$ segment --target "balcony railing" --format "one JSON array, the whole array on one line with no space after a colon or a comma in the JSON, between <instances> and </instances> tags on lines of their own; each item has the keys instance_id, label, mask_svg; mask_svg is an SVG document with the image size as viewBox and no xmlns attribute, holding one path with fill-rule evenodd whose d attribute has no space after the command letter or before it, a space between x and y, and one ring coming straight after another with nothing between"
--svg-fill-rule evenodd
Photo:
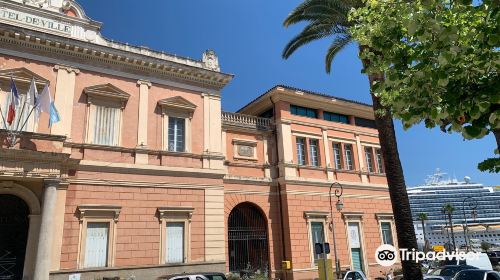
<instances>
[{"instance_id":1,"label":"balcony railing","mask_svg":"<svg viewBox=\"0 0 500 280\"><path fill-rule=\"evenodd\" d=\"M266 118L257 117L249 115L234 113L226 112L222 112L222 121L223 125L234 126L238 127L254 129L263 130L272 130L273 126L272 119Z\"/></svg>"}]
</instances>

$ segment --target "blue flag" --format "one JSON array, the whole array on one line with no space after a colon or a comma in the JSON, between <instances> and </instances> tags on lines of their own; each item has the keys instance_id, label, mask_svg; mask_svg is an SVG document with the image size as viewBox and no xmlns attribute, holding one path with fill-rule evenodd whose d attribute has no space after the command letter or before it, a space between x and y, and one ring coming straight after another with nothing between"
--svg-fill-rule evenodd
<instances>
[{"instance_id":1,"label":"blue flag","mask_svg":"<svg viewBox=\"0 0 500 280\"><path fill-rule=\"evenodd\" d=\"M54 102L51 102L50 107L49 123L49 127L53 126L51 125L60 121L60 117L58 112L54 104Z\"/></svg>"}]
</instances>

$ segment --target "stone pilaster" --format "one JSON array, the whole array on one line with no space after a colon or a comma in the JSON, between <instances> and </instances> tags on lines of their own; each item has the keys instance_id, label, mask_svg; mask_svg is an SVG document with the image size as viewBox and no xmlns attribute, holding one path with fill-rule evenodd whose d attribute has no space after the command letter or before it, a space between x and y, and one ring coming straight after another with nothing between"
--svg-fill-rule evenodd
<instances>
[{"instance_id":1,"label":"stone pilaster","mask_svg":"<svg viewBox=\"0 0 500 280\"><path fill-rule=\"evenodd\" d=\"M330 144L328 138L328 131L326 128L322 128L322 135L324 151L325 162L327 169L331 169L333 167L332 164L330 154ZM328 172L327 170L327 176L328 180L332 180L334 179L333 175L333 171L329 170Z\"/></svg>"},{"instance_id":2,"label":"stone pilaster","mask_svg":"<svg viewBox=\"0 0 500 280\"><path fill-rule=\"evenodd\" d=\"M359 169L362 171L366 171L365 168L364 158L363 160L364 153L361 144L360 137L357 133L356 135L356 144L357 148L358 158ZM367 175L363 174L361 175L361 179L363 183L367 183L368 182L368 178Z\"/></svg>"},{"instance_id":3,"label":"stone pilaster","mask_svg":"<svg viewBox=\"0 0 500 280\"><path fill-rule=\"evenodd\" d=\"M221 189L209 189L205 190L205 261L225 261L225 241L224 224L225 220L224 209L224 191L222 187Z\"/></svg>"},{"instance_id":4,"label":"stone pilaster","mask_svg":"<svg viewBox=\"0 0 500 280\"><path fill-rule=\"evenodd\" d=\"M36 253L36 257L34 275L34 279L41 280L48 280L51 264L52 243L54 230L54 221L57 198L57 189L61 181L57 179L45 179L44 182L43 201L40 225L40 231Z\"/></svg>"},{"instance_id":5,"label":"stone pilaster","mask_svg":"<svg viewBox=\"0 0 500 280\"><path fill-rule=\"evenodd\" d=\"M224 169L222 157L223 154L222 149L222 143L221 139L222 131L221 108L221 99L219 94L203 94L204 108L204 154L211 156L219 156L221 159L215 159L211 158L203 160L203 168L220 169Z\"/></svg>"},{"instance_id":6,"label":"stone pilaster","mask_svg":"<svg viewBox=\"0 0 500 280\"><path fill-rule=\"evenodd\" d=\"M148 144L148 113L149 111L148 107L149 99L148 101L149 92L149 88L153 85L148 81L140 80L136 83L139 85L139 102L138 119L137 142L137 148L147 148ZM135 163L140 164L148 164L148 157L147 153L136 152L135 159Z\"/></svg>"},{"instance_id":7,"label":"stone pilaster","mask_svg":"<svg viewBox=\"0 0 500 280\"><path fill-rule=\"evenodd\" d=\"M58 111L60 117L60 121L52 125L51 130L51 134L60 135L64 135L71 139L71 132L75 87L76 76L80 71L77 69L69 66L61 65L56 65L54 69L57 73L56 92L55 90L54 104Z\"/></svg>"},{"instance_id":8,"label":"stone pilaster","mask_svg":"<svg viewBox=\"0 0 500 280\"><path fill-rule=\"evenodd\" d=\"M279 177L296 177L296 168L287 166L289 164L293 164L293 159L292 134L291 127L290 123L281 122L277 124L278 146L279 164L280 171Z\"/></svg>"}]
</instances>

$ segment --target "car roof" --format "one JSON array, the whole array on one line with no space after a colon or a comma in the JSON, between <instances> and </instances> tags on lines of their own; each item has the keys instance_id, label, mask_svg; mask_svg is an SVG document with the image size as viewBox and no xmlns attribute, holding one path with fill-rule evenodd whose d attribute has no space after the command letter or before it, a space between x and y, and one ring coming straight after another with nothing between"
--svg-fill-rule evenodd
<instances>
[{"instance_id":1,"label":"car roof","mask_svg":"<svg viewBox=\"0 0 500 280\"><path fill-rule=\"evenodd\" d=\"M169 279L170 278L183 276L200 275L220 275L225 276L224 273L216 272L200 272L196 273L184 273L174 274L161 276L158 278L165 278Z\"/></svg>"},{"instance_id":2,"label":"car roof","mask_svg":"<svg viewBox=\"0 0 500 280\"><path fill-rule=\"evenodd\" d=\"M467 265L445 265L438 268L441 268L439 269L446 268L465 268L476 269L478 268L473 266Z\"/></svg>"},{"instance_id":3,"label":"car roof","mask_svg":"<svg viewBox=\"0 0 500 280\"><path fill-rule=\"evenodd\" d=\"M493 270L477 269L467 269L465 270L460 271L463 272L469 272L467 271L476 272L493 272Z\"/></svg>"}]
</instances>

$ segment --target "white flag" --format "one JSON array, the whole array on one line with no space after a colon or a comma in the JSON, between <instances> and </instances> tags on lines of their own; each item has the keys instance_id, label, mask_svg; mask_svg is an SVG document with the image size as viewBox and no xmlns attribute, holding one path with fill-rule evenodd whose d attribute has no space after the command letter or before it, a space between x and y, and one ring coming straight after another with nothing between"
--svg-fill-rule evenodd
<instances>
[{"instance_id":1,"label":"white flag","mask_svg":"<svg viewBox=\"0 0 500 280\"><path fill-rule=\"evenodd\" d=\"M27 95L25 103L29 104L27 105L35 106L37 97L38 97L38 94L36 86L35 79L33 78L30 85Z\"/></svg>"},{"instance_id":2,"label":"white flag","mask_svg":"<svg viewBox=\"0 0 500 280\"><path fill-rule=\"evenodd\" d=\"M52 99L49 88L48 84L46 84L42 92L39 96L38 105L38 109L40 112L44 112L48 114L50 114Z\"/></svg>"}]
</instances>

